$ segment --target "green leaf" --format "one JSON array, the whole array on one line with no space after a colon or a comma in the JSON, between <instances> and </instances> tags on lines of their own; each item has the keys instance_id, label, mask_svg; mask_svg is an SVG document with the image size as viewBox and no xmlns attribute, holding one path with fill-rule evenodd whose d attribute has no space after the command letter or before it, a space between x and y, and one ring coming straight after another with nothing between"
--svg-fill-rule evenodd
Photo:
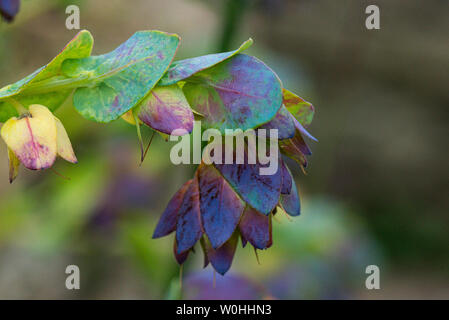
<instances>
[{"instance_id":1,"label":"green leaf","mask_svg":"<svg viewBox=\"0 0 449 320\"><path fill-rule=\"evenodd\" d=\"M315 111L313 105L295 94L286 89L283 89L283 102L288 111L294 116L299 123L305 127L309 126L313 120L314 112Z\"/></svg>"},{"instance_id":2,"label":"green leaf","mask_svg":"<svg viewBox=\"0 0 449 320\"><path fill-rule=\"evenodd\" d=\"M225 134L225 129L240 129L244 130L257 127L269 121L276 115L282 104L282 97L281 82L275 73L262 62L254 57L243 54L239 54L213 67L200 72L187 79L183 89L186 97L192 109L204 115L202 122L203 128L215 128Z\"/></svg>"},{"instance_id":3,"label":"green leaf","mask_svg":"<svg viewBox=\"0 0 449 320\"><path fill-rule=\"evenodd\" d=\"M15 108L5 100L12 97L25 106L35 103L44 105L53 111L59 107L65 100L71 92L71 89L54 92L40 93L39 94L33 93L32 88L42 86L49 80L65 78L61 76L61 65L67 59L80 58L84 58L90 55L93 45L93 39L89 31L83 30L78 33L51 62L37 70L23 79L13 84L3 87L0 91L0 122L4 122L11 117L17 115Z\"/></svg>"},{"instance_id":4,"label":"green leaf","mask_svg":"<svg viewBox=\"0 0 449 320\"><path fill-rule=\"evenodd\" d=\"M162 86L170 85L185 79L201 71L211 67L230 58L239 53L245 50L251 46L253 42L251 38L246 41L237 49L233 51L222 53L205 55L203 56L177 61L173 63L158 84Z\"/></svg>"},{"instance_id":5,"label":"green leaf","mask_svg":"<svg viewBox=\"0 0 449 320\"><path fill-rule=\"evenodd\" d=\"M65 75L74 78L87 78L91 82L88 86L77 88L74 94L74 107L86 118L100 122L108 122L116 119L140 102L151 90L167 70L173 59L179 45L179 36L158 31L139 31L112 52L98 56L93 56L83 59L69 60L65 61L62 68Z\"/></svg>"}]
</instances>

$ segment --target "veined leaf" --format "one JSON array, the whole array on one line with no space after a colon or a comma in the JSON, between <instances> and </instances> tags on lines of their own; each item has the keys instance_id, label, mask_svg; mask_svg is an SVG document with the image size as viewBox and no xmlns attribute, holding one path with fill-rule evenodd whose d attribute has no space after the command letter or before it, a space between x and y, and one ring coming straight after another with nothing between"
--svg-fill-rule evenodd
<instances>
[{"instance_id":1,"label":"veined leaf","mask_svg":"<svg viewBox=\"0 0 449 320\"><path fill-rule=\"evenodd\" d=\"M250 242L256 249L266 249L272 245L272 238L271 215L267 216L262 214L258 212L254 209L247 205L244 212L241 220L239 224L239 228L243 239Z\"/></svg>"},{"instance_id":2,"label":"veined leaf","mask_svg":"<svg viewBox=\"0 0 449 320\"><path fill-rule=\"evenodd\" d=\"M245 206L244 202L238 196L229 184L216 169L211 165L205 165L203 164L199 166L198 171L200 198L200 207L204 229L210 241L213 248L218 248L230 238L237 226Z\"/></svg>"},{"instance_id":3,"label":"veined leaf","mask_svg":"<svg viewBox=\"0 0 449 320\"><path fill-rule=\"evenodd\" d=\"M51 62L35 71L31 74L15 83L4 87L0 89L0 122L4 122L11 117L17 115L15 108L4 99L12 97L25 106L32 104L41 104L46 106L53 111L63 103L72 90L68 89L54 92L38 93L34 93L30 89L37 86L45 86L46 81L50 79L59 79L61 76L61 65L66 59L83 58L88 57L91 53L93 45L93 39L89 31L83 30L78 33Z\"/></svg>"},{"instance_id":4,"label":"veined leaf","mask_svg":"<svg viewBox=\"0 0 449 320\"><path fill-rule=\"evenodd\" d=\"M271 120L276 115L282 104L282 93L280 80L273 71L258 59L244 54L239 54L213 67L200 72L187 79L183 89L186 97L192 109L204 115L202 122L203 128L215 128L225 134L225 129L240 129L244 130L257 127Z\"/></svg>"},{"instance_id":5,"label":"veined leaf","mask_svg":"<svg viewBox=\"0 0 449 320\"><path fill-rule=\"evenodd\" d=\"M281 108L272 120L265 124L259 128L264 129L270 130L274 129L278 130L278 139L280 140L292 138L294 137L296 128L293 117L285 107L286 106L282 106Z\"/></svg>"},{"instance_id":6,"label":"veined leaf","mask_svg":"<svg viewBox=\"0 0 449 320\"><path fill-rule=\"evenodd\" d=\"M193 129L194 115L180 87L176 84L162 87L159 86L155 87L139 105L136 111L139 118L145 124L158 131L166 134L170 134L177 129L183 129L190 133Z\"/></svg>"},{"instance_id":7,"label":"veined leaf","mask_svg":"<svg viewBox=\"0 0 449 320\"><path fill-rule=\"evenodd\" d=\"M259 170L267 165L261 165L257 160L255 164L249 164L248 151L246 148L244 158L241 164L234 163L230 164L224 164L225 156L223 151L223 164L213 164L225 179L243 200L252 207L263 214L267 215L275 208L280 196L282 179L280 162L278 165L278 170L273 175L261 175Z\"/></svg>"},{"instance_id":8,"label":"veined leaf","mask_svg":"<svg viewBox=\"0 0 449 320\"><path fill-rule=\"evenodd\" d=\"M314 108L312 104L306 101L295 94L284 88L283 91L283 102L288 111L292 114L299 123L305 127L309 126L313 120L314 112Z\"/></svg>"},{"instance_id":9,"label":"veined leaf","mask_svg":"<svg viewBox=\"0 0 449 320\"><path fill-rule=\"evenodd\" d=\"M237 49L233 51L222 53L205 55L203 56L186 59L173 62L168 70L162 78L159 83L160 86L170 85L187 78L191 76L200 71L204 70L213 66L225 60L230 58L239 53L245 50L251 46L253 42L251 38L246 41Z\"/></svg>"},{"instance_id":10,"label":"veined leaf","mask_svg":"<svg viewBox=\"0 0 449 320\"><path fill-rule=\"evenodd\" d=\"M74 107L86 118L99 122L108 122L116 119L140 102L151 90L167 70L174 57L180 42L179 36L158 31L141 31L136 33L112 52L98 56L93 56L83 59L73 59L65 61L62 67L64 74L69 77L90 79L94 84L76 89L74 96Z\"/></svg>"}]
</instances>

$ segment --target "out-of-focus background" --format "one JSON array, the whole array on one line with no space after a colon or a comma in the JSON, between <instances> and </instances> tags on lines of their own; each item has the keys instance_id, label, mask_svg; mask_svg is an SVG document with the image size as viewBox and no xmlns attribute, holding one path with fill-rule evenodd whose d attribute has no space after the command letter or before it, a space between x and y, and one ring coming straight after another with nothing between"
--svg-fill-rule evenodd
<instances>
[{"instance_id":1,"label":"out-of-focus background","mask_svg":"<svg viewBox=\"0 0 449 320\"><path fill-rule=\"evenodd\" d=\"M448 162L449 6L448 1L272 0L126 0L64 1L22 0L20 12L13 23L0 22L0 86L14 82L50 61L77 32L65 29L65 6L76 3L81 8L81 28L90 30L95 38L94 55L112 50L138 30L157 29L180 34L182 42L177 59L234 49L250 36L256 41L248 52L268 63L280 76L285 86L315 105L316 115L310 130L320 143L310 143L313 153L306 177L295 164L290 163L302 200L302 215L289 221L281 218L273 223L274 246L259 254L260 266L251 249L239 247L230 274L217 277L214 289L210 267L203 271L200 251L190 257L183 270L183 290L179 288L179 269L172 255L172 236L156 240L150 239L158 218L173 194L193 174L194 166L174 166L169 159L170 144L157 137L143 166L139 167L139 152L135 129L120 119L106 126L87 121L68 105L56 111L67 129L79 161L77 166L58 160L55 169L72 180L64 180L51 171L31 172L22 168L16 181L9 186L6 147L2 141L0 151L0 298L137 299L192 298L264 298L287 299L318 298L449 298L449 181ZM65 287L65 267L73 263L81 269L81 290L68 291ZM365 9L370 3L380 6L381 30L367 30ZM365 268L374 263L381 271L380 290L367 290ZM147 140L150 131L143 131Z\"/></svg>"}]
</instances>

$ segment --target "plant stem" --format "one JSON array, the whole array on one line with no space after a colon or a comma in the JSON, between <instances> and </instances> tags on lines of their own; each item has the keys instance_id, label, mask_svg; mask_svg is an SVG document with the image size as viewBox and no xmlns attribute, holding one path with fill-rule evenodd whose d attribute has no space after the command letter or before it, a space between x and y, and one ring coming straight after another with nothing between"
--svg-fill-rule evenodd
<instances>
[{"instance_id":1,"label":"plant stem","mask_svg":"<svg viewBox=\"0 0 449 320\"><path fill-rule=\"evenodd\" d=\"M24 115L29 114L29 111L19 102L16 99L12 98L8 98L7 100L16 110L20 116Z\"/></svg>"}]
</instances>

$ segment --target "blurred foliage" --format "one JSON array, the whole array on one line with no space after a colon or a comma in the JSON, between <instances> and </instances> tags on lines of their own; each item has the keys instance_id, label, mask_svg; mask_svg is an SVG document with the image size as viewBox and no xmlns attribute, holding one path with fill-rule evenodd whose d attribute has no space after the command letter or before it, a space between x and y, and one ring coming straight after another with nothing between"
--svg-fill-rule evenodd
<instances>
[{"instance_id":1,"label":"blurred foliage","mask_svg":"<svg viewBox=\"0 0 449 320\"><path fill-rule=\"evenodd\" d=\"M225 2L178 0L150 1L114 1L80 1L82 27L90 30L96 38L94 54L110 51L137 30L156 29L180 33L186 46L181 48L178 58L188 57L235 45L251 36L257 45L250 50L273 68L288 86L316 105L318 111L310 130L320 141L314 144L307 177L294 169L303 203L303 215L291 222L281 216L274 224L274 245L268 252L259 252L260 267L251 249L238 250L233 267L236 276L243 277L262 290L259 294L264 298L407 297L448 297L448 190L446 162L447 113L447 51L448 9L445 2L433 0L422 6L421 1L378 1L381 11L381 30L372 32L364 29L364 2L352 0L341 4L332 0L309 1L264 1L270 5L257 5L250 1L227 39L223 41L225 14L221 9ZM139 150L134 128L120 119L107 126L86 121L70 107L64 105L57 113L69 133L79 161L76 166L58 160L54 169L71 179L66 181L50 171L36 172L20 171L20 180L8 185L6 146L0 151L0 298L179 298L181 294L190 295L189 279L200 276L199 284L191 283L192 288L205 285L208 293L212 285L212 275L207 269L193 275L203 264L199 250L183 269L183 286L180 290L179 269L172 255L172 239L150 240L156 221L174 192L193 175L194 167L171 165L168 156L171 144L156 137L143 166L139 167ZM64 29L66 1L24 0L13 24L0 24L0 86L17 80L49 61L76 32ZM380 293L367 292L364 287L366 264L379 264L382 273ZM81 291L69 291L64 288L65 266L76 263L81 269ZM144 139L148 141L151 132L143 130ZM222 279L217 275L217 288Z\"/></svg>"}]
</instances>

